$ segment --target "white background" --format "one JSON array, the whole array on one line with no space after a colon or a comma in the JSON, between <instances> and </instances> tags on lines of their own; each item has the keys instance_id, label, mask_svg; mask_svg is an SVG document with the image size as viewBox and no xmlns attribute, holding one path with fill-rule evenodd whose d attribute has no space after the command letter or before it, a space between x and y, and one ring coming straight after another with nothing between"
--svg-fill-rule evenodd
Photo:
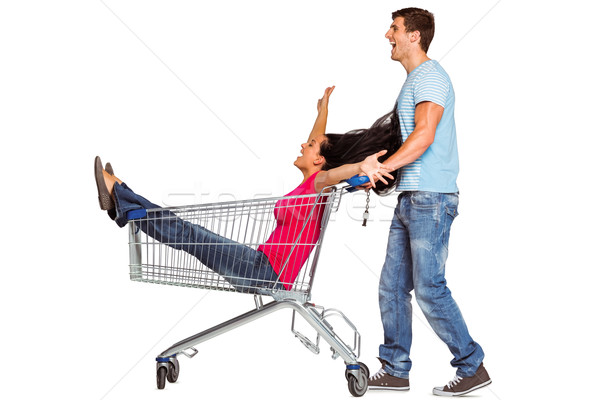
<instances>
[{"instance_id":1,"label":"white background","mask_svg":"<svg viewBox=\"0 0 600 400\"><path fill-rule=\"evenodd\" d=\"M408 6L426 7L437 16L436 35L428 54L441 62L451 77L457 94L456 115L459 136L461 212L453 227L446 277L473 336L486 351L485 365L495 383L473 396L492 399L549 398L559 394L574 398L596 391L598 296L598 169L597 154L598 32L595 14L584 1L383 1L223 2L109 1L3 2L0 9L0 112L2 192L1 335L4 359L1 369L3 398L170 399L213 398L220 394L243 398L348 398L342 360L331 361L326 344L318 357L309 352L289 332L290 314L282 311L198 346L198 357L181 361L180 381L161 392L155 389L154 357L174 342L253 308L251 296L140 284L128 281L127 231L118 229L99 209L91 165L96 154L112 163L117 175L150 200L167 205L287 193L301 181L301 175L292 164L316 117L316 102L327 85L337 85L330 105L329 133L365 127L392 108L406 73L400 64L390 60L390 47L384 36L394 10ZM343 310L363 334L361 359L375 372L382 333L376 292L394 198L372 199L372 220L364 229L357 220L365 199L348 196L329 227L313 294L315 303ZM443 385L454 376L448 350L431 331L415 303L411 390L404 398L429 398L433 385ZM399 394L367 393L365 397L391 397Z\"/></svg>"}]
</instances>

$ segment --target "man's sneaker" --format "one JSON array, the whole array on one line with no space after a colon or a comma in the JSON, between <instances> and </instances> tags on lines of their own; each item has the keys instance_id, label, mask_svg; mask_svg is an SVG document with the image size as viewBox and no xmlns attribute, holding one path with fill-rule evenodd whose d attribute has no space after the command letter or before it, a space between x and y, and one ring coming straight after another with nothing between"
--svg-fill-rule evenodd
<instances>
[{"instance_id":1,"label":"man's sneaker","mask_svg":"<svg viewBox=\"0 0 600 400\"><path fill-rule=\"evenodd\" d=\"M407 391L410 389L409 384L409 380L392 376L384 371L385 362L382 361L382 367L376 374L369 378L368 385L368 390L384 390Z\"/></svg>"},{"instance_id":2,"label":"man's sneaker","mask_svg":"<svg viewBox=\"0 0 600 400\"><path fill-rule=\"evenodd\" d=\"M477 370L474 376L464 378L457 376L444 387L436 387L432 390L434 395L443 396L460 396L481 388L492 383L492 382L487 372L482 363Z\"/></svg>"}]
</instances>

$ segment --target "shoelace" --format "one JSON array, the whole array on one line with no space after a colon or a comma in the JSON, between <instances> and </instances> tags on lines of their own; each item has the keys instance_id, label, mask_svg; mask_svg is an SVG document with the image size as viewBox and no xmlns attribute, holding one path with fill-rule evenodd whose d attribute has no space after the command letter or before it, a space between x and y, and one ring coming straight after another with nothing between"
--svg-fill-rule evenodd
<instances>
[{"instance_id":1,"label":"shoelace","mask_svg":"<svg viewBox=\"0 0 600 400\"><path fill-rule=\"evenodd\" d=\"M376 380L384 376L386 373L382 367L376 374L369 378L370 381Z\"/></svg>"},{"instance_id":2,"label":"shoelace","mask_svg":"<svg viewBox=\"0 0 600 400\"><path fill-rule=\"evenodd\" d=\"M451 387L458 384L463 378L456 375L453 380L452 380L447 384L448 388L452 388Z\"/></svg>"}]
</instances>

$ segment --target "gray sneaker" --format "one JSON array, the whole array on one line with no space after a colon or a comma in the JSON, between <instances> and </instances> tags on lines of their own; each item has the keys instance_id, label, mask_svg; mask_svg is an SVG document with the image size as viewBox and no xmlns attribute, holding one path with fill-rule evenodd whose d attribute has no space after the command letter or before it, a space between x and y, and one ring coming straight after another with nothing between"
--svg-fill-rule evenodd
<instances>
[{"instance_id":1,"label":"gray sneaker","mask_svg":"<svg viewBox=\"0 0 600 400\"><path fill-rule=\"evenodd\" d=\"M385 372L384 367L386 362L382 361L382 366L380 370L375 374L369 378L368 385L368 390L387 390L404 391L408 391L410 388L408 379L401 378L395 377Z\"/></svg>"},{"instance_id":2,"label":"gray sneaker","mask_svg":"<svg viewBox=\"0 0 600 400\"><path fill-rule=\"evenodd\" d=\"M482 363L477 370L474 376L464 378L457 376L444 387L436 387L432 390L434 395L443 396L461 396L491 384L492 382L487 372Z\"/></svg>"}]
</instances>

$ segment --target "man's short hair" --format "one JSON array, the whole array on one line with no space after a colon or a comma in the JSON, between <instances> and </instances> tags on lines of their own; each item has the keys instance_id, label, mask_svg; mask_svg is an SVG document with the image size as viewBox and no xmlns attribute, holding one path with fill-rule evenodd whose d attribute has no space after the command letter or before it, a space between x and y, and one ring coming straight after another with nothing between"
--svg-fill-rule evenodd
<instances>
[{"instance_id":1,"label":"man's short hair","mask_svg":"<svg viewBox=\"0 0 600 400\"><path fill-rule=\"evenodd\" d=\"M399 17L404 18L404 25L407 33L408 32L420 31L420 45L423 51L427 53L430 44L434 36L435 28L435 23L433 14L426 10L412 7L399 10L392 13L392 19Z\"/></svg>"}]
</instances>

